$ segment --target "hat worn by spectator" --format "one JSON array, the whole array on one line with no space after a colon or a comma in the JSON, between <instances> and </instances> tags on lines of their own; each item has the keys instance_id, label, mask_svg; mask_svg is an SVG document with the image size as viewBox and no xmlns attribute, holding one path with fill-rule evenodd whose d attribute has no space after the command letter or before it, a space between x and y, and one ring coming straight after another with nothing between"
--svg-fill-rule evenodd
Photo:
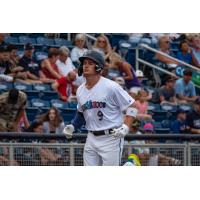
<instances>
[{"instance_id":1,"label":"hat worn by spectator","mask_svg":"<svg viewBox=\"0 0 200 200\"><path fill-rule=\"evenodd\" d=\"M192 76L192 71L189 69L185 69L183 73L184 75L188 76Z\"/></svg>"},{"instance_id":2,"label":"hat worn by spectator","mask_svg":"<svg viewBox=\"0 0 200 200\"><path fill-rule=\"evenodd\" d=\"M153 127L152 123L146 123L143 128L144 131L152 131L153 132L154 131L154 127Z\"/></svg>"},{"instance_id":3,"label":"hat worn by spectator","mask_svg":"<svg viewBox=\"0 0 200 200\"><path fill-rule=\"evenodd\" d=\"M34 47L31 43L27 43L24 47L24 50L33 50L34 48Z\"/></svg>"},{"instance_id":4,"label":"hat worn by spectator","mask_svg":"<svg viewBox=\"0 0 200 200\"><path fill-rule=\"evenodd\" d=\"M141 78L145 77L144 76L143 72L140 70L136 70L136 77Z\"/></svg>"}]
</instances>

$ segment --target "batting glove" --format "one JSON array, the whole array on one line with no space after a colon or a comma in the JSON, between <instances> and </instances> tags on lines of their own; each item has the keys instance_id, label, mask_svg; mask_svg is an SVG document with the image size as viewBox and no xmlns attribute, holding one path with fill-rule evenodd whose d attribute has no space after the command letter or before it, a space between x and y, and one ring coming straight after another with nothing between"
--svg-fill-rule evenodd
<instances>
[{"instance_id":1,"label":"batting glove","mask_svg":"<svg viewBox=\"0 0 200 200\"><path fill-rule=\"evenodd\" d=\"M66 126L65 127L63 131L63 133L66 137L66 138L70 139L68 138L72 138L74 130L74 126L71 124Z\"/></svg>"},{"instance_id":2,"label":"batting glove","mask_svg":"<svg viewBox=\"0 0 200 200\"><path fill-rule=\"evenodd\" d=\"M125 137L125 134L126 136L129 132L129 127L125 124L124 123L121 127L114 129L113 128L113 133L114 137L121 137L119 138Z\"/></svg>"}]
</instances>

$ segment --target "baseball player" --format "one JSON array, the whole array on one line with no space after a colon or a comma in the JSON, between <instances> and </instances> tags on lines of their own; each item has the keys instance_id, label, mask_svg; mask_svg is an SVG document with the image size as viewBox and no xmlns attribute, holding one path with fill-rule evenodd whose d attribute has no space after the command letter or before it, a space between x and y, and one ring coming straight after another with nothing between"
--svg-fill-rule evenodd
<instances>
[{"instance_id":1,"label":"baseball player","mask_svg":"<svg viewBox=\"0 0 200 200\"><path fill-rule=\"evenodd\" d=\"M101 53L91 50L86 52L83 56L79 58L81 64L78 73L84 76L86 80L77 90L77 98L78 102L77 111L78 111L72 124L66 126L63 132L68 138L72 136L74 131L82 125L85 120L86 124L85 126L88 131L88 135L84 149L84 165L88 166L98 166L102 165L107 166L119 166L121 162L121 158L124 139L124 136L129 133L129 128L137 114L137 110L134 106L134 99L115 82L101 76L101 72L105 64L105 61ZM126 114L125 119L123 113L124 111Z\"/></svg>"}]
</instances>

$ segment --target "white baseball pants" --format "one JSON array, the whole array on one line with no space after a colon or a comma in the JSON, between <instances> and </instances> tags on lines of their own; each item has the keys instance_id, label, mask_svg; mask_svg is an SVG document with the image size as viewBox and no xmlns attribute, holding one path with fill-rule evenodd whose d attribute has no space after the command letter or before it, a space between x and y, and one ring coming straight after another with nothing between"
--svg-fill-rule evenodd
<instances>
[{"instance_id":1,"label":"white baseball pants","mask_svg":"<svg viewBox=\"0 0 200 200\"><path fill-rule=\"evenodd\" d=\"M124 138L116 138L112 135L95 136L91 133L88 133L87 139L86 142L84 149L84 156L83 154L84 160L84 165L87 166L119 166L121 163L121 159L124 142Z\"/></svg>"}]
</instances>

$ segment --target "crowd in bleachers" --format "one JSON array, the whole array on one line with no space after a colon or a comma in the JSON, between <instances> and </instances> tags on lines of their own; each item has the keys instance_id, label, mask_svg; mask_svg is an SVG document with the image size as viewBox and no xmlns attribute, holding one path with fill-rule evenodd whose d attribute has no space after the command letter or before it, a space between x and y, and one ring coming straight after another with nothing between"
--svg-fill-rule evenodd
<instances>
[{"instance_id":1,"label":"crowd in bleachers","mask_svg":"<svg viewBox=\"0 0 200 200\"><path fill-rule=\"evenodd\" d=\"M139 111L138 118L142 121L141 128L147 123L152 123L155 133L183 132L181 124L184 124L187 132L200 127L199 111L197 107L199 99L199 90L194 85L200 83L198 72L189 70L178 62L164 56L158 53L154 54L143 50L139 52L140 56L149 61L179 76L178 80L156 70L157 75L161 78L158 85L152 76L152 69L143 65L139 66L141 70L135 70L135 49L140 43L144 43L165 53L181 60L189 64L199 67L200 50L200 38L199 34L106 34L93 34L97 40L93 42L89 41L84 34L72 34L72 40L69 41L66 34L19 34L0 34L0 90L2 94L12 89L16 89L24 92L27 97L25 108L23 113L17 121L17 126L1 128L1 131L28 131L31 123L44 113L48 113L46 118L43 118L44 133L62 132L60 125L51 118L51 112L55 112L55 116L59 115L60 123L65 124L70 123L76 111L76 88L85 81L83 77L78 77L77 70L79 63L79 57L83 55L88 49L93 49L102 53L106 59L106 63L102 75L118 83L134 97ZM192 112L198 113L197 120L192 123L188 113ZM174 131L174 123L179 124L180 127ZM83 126L82 131L85 130Z\"/></svg>"},{"instance_id":2,"label":"crowd in bleachers","mask_svg":"<svg viewBox=\"0 0 200 200\"><path fill-rule=\"evenodd\" d=\"M199 88L194 85L200 85L200 73L196 70L191 70L179 63L158 53L155 54L149 51L143 49L139 49L139 56L145 60L177 75L179 78L172 77L141 64L137 71L135 65L136 48L142 43L146 44L180 60L199 68L200 58L200 34L158 34L154 33L148 34L90 34L97 38L95 41L88 40L85 34L71 34L71 40L68 40L68 34L20 34L22 33L8 34L0 34L0 132L31 132L55 134L61 134L66 124L69 124L75 115L77 106L76 95L76 90L84 81L84 77L78 77L79 58L89 49L93 49L102 53L106 61L102 75L118 83L134 97L139 112L137 117L140 123L136 128L133 123L132 133L144 134L147 133L155 134L160 133L200 133L200 107ZM61 159L60 153L41 148L39 152L35 153L30 159L30 152L18 152L19 157L22 154L27 156L27 160L33 161L33 158L39 157L43 165L47 165L52 164ZM6 156L8 153L5 148L1 148L0 157L0 164L9 162ZM85 127L83 127L77 132L86 132ZM16 158L16 166L20 160Z\"/></svg>"}]
</instances>

